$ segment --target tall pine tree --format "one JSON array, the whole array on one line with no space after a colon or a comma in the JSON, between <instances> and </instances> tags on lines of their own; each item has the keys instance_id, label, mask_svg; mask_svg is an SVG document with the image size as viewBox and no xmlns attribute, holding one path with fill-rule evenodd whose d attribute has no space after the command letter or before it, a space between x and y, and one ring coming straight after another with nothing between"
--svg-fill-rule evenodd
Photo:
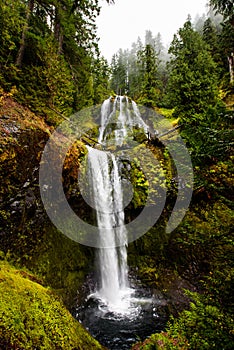
<instances>
[{"instance_id":1,"label":"tall pine tree","mask_svg":"<svg viewBox=\"0 0 234 350\"><path fill-rule=\"evenodd\" d=\"M203 40L200 34L193 29L190 20L188 20L175 36L169 49L169 52L172 56L168 66L170 73L168 88L168 93L173 107L175 107L175 114L181 118L181 123L185 122L189 124L196 125L198 119L209 117L207 111L215 108L218 101L218 89L217 68L210 52L210 48Z\"/></svg>"}]
</instances>

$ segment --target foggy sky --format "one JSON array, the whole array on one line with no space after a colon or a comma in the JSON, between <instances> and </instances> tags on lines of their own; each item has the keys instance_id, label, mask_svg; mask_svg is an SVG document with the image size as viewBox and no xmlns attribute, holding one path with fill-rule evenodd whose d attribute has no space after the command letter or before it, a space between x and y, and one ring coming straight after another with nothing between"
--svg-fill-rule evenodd
<instances>
[{"instance_id":1,"label":"foggy sky","mask_svg":"<svg viewBox=\"0 0 234 350\"><path fill-rule=\"evenodd\" d=\"M207 13L207 0L115 0L115 5L108 5L105 0L100 1L102 6L101 13L97 20L98 30L98 35L100 38L99 45L102 54L110 61L113 54L117 52L119 48L127 49L131 47L131 43L136 41L138 36L144 39L145 30L151 30L155 36L160 31L164 45L167 46L171 43L173 36L185 22L190 13L193 20L197 14L201 15Z\"/></svg>"}]
</instances>

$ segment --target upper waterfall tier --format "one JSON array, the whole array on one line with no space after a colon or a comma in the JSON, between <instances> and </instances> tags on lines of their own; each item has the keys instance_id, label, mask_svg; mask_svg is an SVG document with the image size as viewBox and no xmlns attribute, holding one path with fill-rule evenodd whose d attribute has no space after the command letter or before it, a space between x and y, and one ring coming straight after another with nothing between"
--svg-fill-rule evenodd
<instances>
[{"instance_id":1,"label":"upper waterfall tier","mask_svg":"<svg viewBox=\"0 0 234 350\"><path fill-rule=\"evenodd\" d=\"M105 143L109 138L113 139L116 145L122 145L129 132L131 133L134 127L142 128L147 135L148 127L144 121L141 117L138 107L134 101L129 101L128 97L124 96L116 96L115 98L111 97L104 101L101 110L101 125L99 130L99 134L98 143Z\"/></svg>"}]
</instances>

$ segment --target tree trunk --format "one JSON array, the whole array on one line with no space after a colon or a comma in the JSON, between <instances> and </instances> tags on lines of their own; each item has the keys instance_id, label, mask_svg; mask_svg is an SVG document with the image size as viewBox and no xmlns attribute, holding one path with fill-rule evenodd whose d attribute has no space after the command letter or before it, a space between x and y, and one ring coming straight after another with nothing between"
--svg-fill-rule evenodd
<instances>
[{"instance_id":1,"label":"tree trunk","mask_svg":"<svg viewBox=\"0 0 234 350\"><path fill-rule=\"evenodd\" d=\"M29 20L32 12L33 12L35 0L29 0L26 15L26 22L23 28L21 40L20 47L17 56L16 60L16 64L18 67L22 67L23 60L26 44L26 38L27 32L29 28Z\"/></svg>"},{"instance_id":2,"label":"tree trunk","mask_svg":"<svg viewBox=\"0 0 234 350\"><path fill-rule=\"evenodd\" d=\"M230 56L228 58L229 65L230 79L230 83L233 84L234 82L234 53L232 52Z\"/></svg>"},{"instance_id":3,"label":"tree trunk","mask_svg":"<svg viewBox=\"0 0 234 350\"><path fill-rule=\"evenodd\" d=\"M54 32L54 36L58 43L58 54L62 54L63 39L62 28L61 30L60 16L58 12L58 10L56 7L55 14L55 21Z\"/></svg>"}]
</instances>

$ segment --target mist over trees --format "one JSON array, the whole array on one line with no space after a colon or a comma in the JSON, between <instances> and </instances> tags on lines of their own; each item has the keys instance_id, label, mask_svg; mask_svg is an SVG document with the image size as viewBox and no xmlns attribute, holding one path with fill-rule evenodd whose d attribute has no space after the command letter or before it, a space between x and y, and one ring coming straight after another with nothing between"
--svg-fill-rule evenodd
<instances>
[{"instance_id":1,"label":"mist over trees","mask_svg":"<svg viewBox=\"0 0 234 350\"><path fill-rule=\"evenodd\" d=\"M161 34L159 33L155 35L148 29L143 40L139 37L132 45L130 49L124 50L120 48L118 52L113 55L111 66L111 79L110 86L112 90L119 94L127 94L136 100L149 106L163 105L168 106L169 97L166 92L169 91L168 82L171 86L173 78L168 77L174 63L172 49L167 50L163 44ZM234 69L233 60L234 45L233 14L233 1L227 2L211 1L207 14L201 16L197 15L192 23L191 17L187 20L191 22L191 33L188 29L188 41L192 45L193 36L189 38L190 34L195 33L196 38L203 41L202 50L210 53L210 58L216 66L214 75L218 74L217 88L227 90L232 86ZM183 62L191 66L191 61L186 62L188 55L184 57Z\"/></svg>"},{"instance_id":2,"label":"mist over trees","mask_svg":"<svg viewBox=\"0 0 234 350\"><path fill-rule=\"evenodd\" d=\"M166 49L162 42L161 34L159 32L155 37L152 32L153 31L147 30L145 34L144 42L139 36L136 42L133 42L131 48L126 50L119 49L117 53L113 55L111 66L111 78L110 85L111 89L120 94L126 94L148 106L153 106L161 100L163 91L165 86L164 82L166 74L166 63L168 56Z\"/></svg>"}]
</instances>

